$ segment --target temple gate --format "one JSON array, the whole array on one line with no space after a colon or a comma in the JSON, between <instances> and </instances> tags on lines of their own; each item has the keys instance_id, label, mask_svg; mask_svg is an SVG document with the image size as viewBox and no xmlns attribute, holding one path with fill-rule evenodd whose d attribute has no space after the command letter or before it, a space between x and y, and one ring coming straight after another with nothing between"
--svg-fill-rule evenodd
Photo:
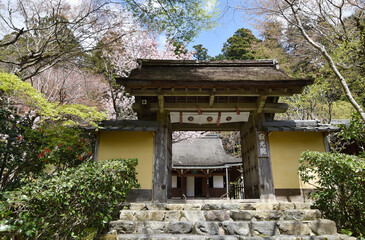
<instances>
[{"instance_id":1,"label":"temple gate","mask_svg":"<svg viewBox=\"0 0 365 240\"><path fill-rule=\"evenodd\" d=\"M236 61L153 60L139 60L139 68L132 71L128 78L118 78L117 82L125 87L125 91L136 97L133 107L141 121L157 121L159 125L156 131L154 138L152 200L165 203L171 196L171 177L172 131L240 131L244 174L245 198L275 199L268 133L263 126L265 122L272 121L275 113L284 113L288 107L286 103L279 103L279 97L301 93L305 86L313 83L313 79L297 79L289 77L286 73L279 69L277 62L272 60Z\"/></svg>"}]
</instances>

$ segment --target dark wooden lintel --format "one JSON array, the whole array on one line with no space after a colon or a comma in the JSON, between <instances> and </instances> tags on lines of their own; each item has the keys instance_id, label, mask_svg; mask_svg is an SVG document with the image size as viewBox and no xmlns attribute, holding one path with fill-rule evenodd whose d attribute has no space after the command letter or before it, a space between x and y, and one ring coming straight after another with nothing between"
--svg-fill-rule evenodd
<instances>
[{"instance_id":1,"label":"dark wooden lintel","mask_svg":"<svg viewBox=\"0 0 365 240\"><path fill-rule=\"evenodd\" d=\"M281 89L269 88L260 90L252 88L232 88L228 90L226 89L215 89L215 91L200 88L198 89L190 89L186 88L182 89L170 88L166 89L162 89L159 91L156 89L150 89L130 88L126 88L126 92L127 92L134 96L156 96L160 95L167 96L210 96L213 94L216 96L260 96L263 94L269 96L290 96L294 94L301 93L301 88L291 88L288 90L287 88Z\"/></svg>"},{"instance_id":2,"label":"dark wooden lintel","mask_svg":"<svg viewBox=\"0 0 365 240\"><path fill-rule=\"evenodd\" d=\"M172 124L172 130L175 131L238 131L241 127L242 123L224 123L219 125L219 126L216 124L189 124L185 123L181 124L177 123L178 124Z\"/></svg>"},{"instance_id":3,"label":"dark wooden lintel","mask_svg":"<svg viewBox=\"0 0 365 240\"><path fill-rule=\"evenodd\" d=\"M198 106L201 111L214 112L236 112L238 108L238 110L242 112L249 112L256 111L258 107L256 103L214 103L211 107L209 103L198 103L200 104L192 103L165 103L165 111L187 112L189 111L196 112ZM285 103L266 103L264 107L262 108L262 112L273 113L284 113L288 109L288 105ZM150 108L151 111L154 112L158 111L160 106L156 103L151 103Z\"/></svg>"}]
</instances>

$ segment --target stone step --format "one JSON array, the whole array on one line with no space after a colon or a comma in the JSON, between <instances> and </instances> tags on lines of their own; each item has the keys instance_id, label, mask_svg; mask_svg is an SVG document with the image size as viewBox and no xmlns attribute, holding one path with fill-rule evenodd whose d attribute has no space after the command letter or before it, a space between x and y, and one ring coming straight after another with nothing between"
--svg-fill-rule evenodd
<instances>
[{"instance_id":1,"label":"stone step","mask_svg":"<svg viewBox=\"0 0 365 240\"><path fill-rule=\"evenodd\" d=\"M120 211L120 220L147 221L186 221L190 222L201 221L254 221L279 220L314 220L321 217L320 211L315 209L291 209L287 210L124 210Z\"/></svg>"},{"instance_id":2,"label":"stone step","mask_svg":"<svg viewBox=\"0 0 365 240\"><path fill-rule=\"evenodd\" d=\"M319 220L305 221L290 221L286 220L272 221L198 221L194 222L180 221L163 222L159 221L129 221L123 220L111 221L109 224L109 229L110 233L123 234L185 234L212 235L229 235L252 236L264 236L287 235L337 235L337 231L335 223L332 221L324 219L317 219Z\"/></svg>"},{"instance_id":3,"label":"stone step","mask_svg":"<svg viewBox=\"0 0 365 240\"><path fill-rule=\"evenodd\" d=\"M343 235L332 235L310 236L305 236L295 235L297 236L289 235L285 235L266 237L259 236L253 237L247 237L234 235L228 236L215 236L209 235L201 236L203 235L183 234L158 234L154 235L144 234L124 234L122 235L108 235L108 240L356 240L356 238Z\"/></svg>"},{"instance_id":4,"label":"stone step","mask_svg":"<svg viewBox=\"0 0 365 240\"><path fill-rule=\"evenodd\" d=\"M136 203L125 203L124 206L125 209L134 210L190 210L295 210L293 209L299 210L310 209L311 203L299 203L280 202L270 203L254 202L250 203L237 201L217 200L203 201L189 201L183 202L178 201L167 203L153 203L149 202L143 203L144 202Z\"/></svg>"}]
</instances>

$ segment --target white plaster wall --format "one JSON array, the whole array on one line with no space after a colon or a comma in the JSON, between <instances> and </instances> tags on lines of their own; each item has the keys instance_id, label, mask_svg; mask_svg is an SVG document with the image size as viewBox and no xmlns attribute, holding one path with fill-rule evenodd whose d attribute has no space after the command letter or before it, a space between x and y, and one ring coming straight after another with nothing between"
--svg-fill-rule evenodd
<instances>
[{"instance_id":1,"label":"white plaster wall","mask_svg":"<svg viewBox=\"0 0 365 240\"><path fill-rule=\"evenodd\" d=\"M187 177L187 196L194 196L195 188L195 178L193 177Z\"/></svg>"},{"instance_id":2,"label":"white plaster wall","mask_svg":"<svg viewBox=\"0 0 365 240\"><path fill-rule=\"evenodd\" d=\"M224 187L223 180L223 176L213 176L213 188L222 188Z\"/></svg>"},{"instance_id":3,"label":"white plaster wall","mask_svg":"<svg viewBox=\"0 0 365 240\"><path fill-rule=\"evenodd\" d=\"M172 188L176 188L177 186L177 176L172 176Z\"/></svg>"}]
</instances>

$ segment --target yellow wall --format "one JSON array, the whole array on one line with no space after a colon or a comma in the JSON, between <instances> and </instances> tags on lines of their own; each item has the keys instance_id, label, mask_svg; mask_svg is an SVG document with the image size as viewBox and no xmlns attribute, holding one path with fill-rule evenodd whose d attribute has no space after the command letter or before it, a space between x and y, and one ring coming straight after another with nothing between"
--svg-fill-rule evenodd
<instances>
[{"instance_id":1,"label":"yellow wall","mask_svg":"<svg viewBox=\"0 0 365 240\"><path fill-rule=\"evenodd\" d=\"M137 179L141 186L141 189L152 189L153 156L154 136L154 132L127 132L105 131L101 131L99 140L98 159L99 161L106 160L114 158L138 158L137 175Z\"/></svg>"},{"instance_id":2,"label":"yellow wall","mask_svg":"<svg viewBox=\"0 0 365 240\"><path fill-rule=\"evenodd\" d=\"M272 132L269 136L269 140L273 173L274 181L274 187L277 189L287 189L310 188L313 186L302 183L297 173L301 153L307 150L325 152L325 148L323 134L319 132Z\"/></svg>"}]
</instances>

